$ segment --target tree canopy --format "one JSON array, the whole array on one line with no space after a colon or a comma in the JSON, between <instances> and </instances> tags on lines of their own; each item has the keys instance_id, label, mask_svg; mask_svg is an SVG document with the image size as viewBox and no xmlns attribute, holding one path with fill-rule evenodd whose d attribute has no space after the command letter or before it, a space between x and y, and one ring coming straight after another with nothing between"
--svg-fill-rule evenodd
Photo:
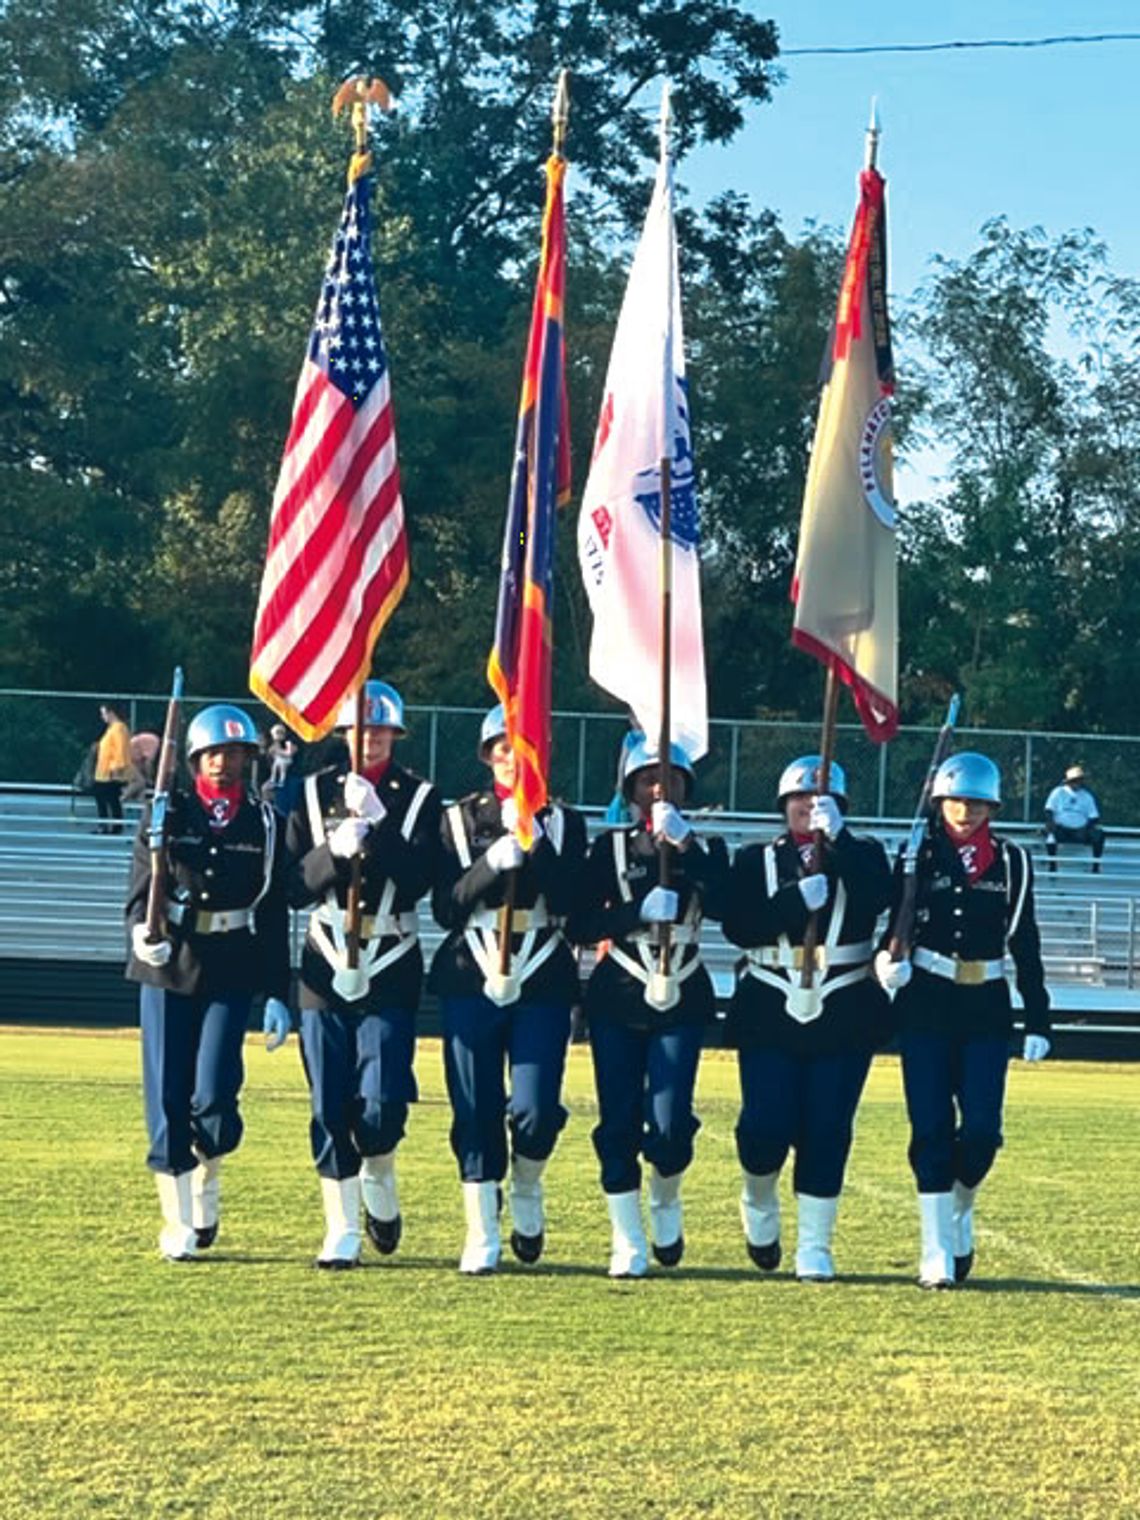
<instances>
[{"instance_id":1,"label":"tree canopy","mask_svg":"<svg viewBox=\"0 0 1140 1520\"><path fill-rule=\"evenodd\" d=\"M450 0L135 0L8 0L0 12L0 547L0 683L61 687L162 689L176 660L198 689L242 691L274 481L325 252L338 209L348 140L327 114L335 84L348 73L380 74L398 94L398 110L377 124L376 255L412 553L412 586L384 634L378 660L413 701L481 702L539 223L551 93L559 69L571 71L568 346L576 488L582 487L632 236L645 210L655 155L656 80L672 78L679 160L696 144L728 140L779 82L777 29L732 0L530 0L509 6ZM936 444L948 458L946 491L903 516L901 691L905 718L928 718L961 686L974 722L1119 729L1134 718L1132 582L1140 553L1138 291L1116 276L1093 234L1020 231L996 221L967 260L940 261L900 322L901 438ZM789 646L788 587L818 396L818 364L834 307L843 245L828 228L794 235L732 188L679 218L695 454L703 519L706 628L712 711L722 716L818 713L815 669ZM566 516L557 565L555 699L561 707L606 705L585 674L589 620Z\"/></svg>"}]
</instances>

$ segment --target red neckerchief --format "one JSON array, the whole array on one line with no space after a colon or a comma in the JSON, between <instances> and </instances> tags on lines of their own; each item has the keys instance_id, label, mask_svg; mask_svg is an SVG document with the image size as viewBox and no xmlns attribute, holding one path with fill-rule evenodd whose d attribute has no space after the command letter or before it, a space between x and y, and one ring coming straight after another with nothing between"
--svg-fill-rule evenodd
<instances>
[{"instance_id":1,"label":"red neckerchief","mask_svg":"<svg viewBox=\"0 0 1140 1520\"><path fill-rule=\"evenodd\" d=\"M815 842L813 833L802 834L789 830L791 838L799 853L802 864L810 870L813 864L814 856Z\"/></svg>"},{"instance_id":2,"label":"red neckerchief","mask_svg":"<svg viewBox=\"0 0 1140 1520\"><path fill-rule=\"evenodd\" d=\"M996 856L996 850L987 820L967 839L960 842L948 831L948 836L957 851L964 870L971 884L983 875L993 862Z\"/></svg>"},{"instance_id":3,"label":"red neckerchief","mask_svg":"<svg viewBox=\"0 0 1140 1520\"><path fill-rule=\"evenodd\" d=\"M513 795L513 789L506 787L496 780L493 784L494 796L502 803Z\"/></svg>"},{"instance_id":4,"label":"red neckerchief","mask_svg":"<svg viewBox=\"0 0 1140 1520\"><path fill-rule=\"evenodd\" d=\"M218 831L225 829L236 815L245 793L241 781L227 785L221 785L212 782L202 774L195 777L196 793L209 818L211 829Z\"/></svg>"},{"instance_id":5,"label":"red neckerchief","mask_svg":"<svg viewBox=\"0 0 1140 1520\"><path fill-rule=\"evenodd\" d=\"M378 788L390 765L390 760L385 760L377 765L364 768L362 772L365 779L371 783L374 788Z\"/></svg>"}]
</instances>

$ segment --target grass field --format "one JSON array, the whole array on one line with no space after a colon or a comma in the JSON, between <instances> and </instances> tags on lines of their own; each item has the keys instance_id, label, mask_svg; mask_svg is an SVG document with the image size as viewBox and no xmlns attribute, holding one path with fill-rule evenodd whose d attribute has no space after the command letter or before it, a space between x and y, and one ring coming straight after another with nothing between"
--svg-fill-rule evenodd
<instances>
[{"instance_id":1,"label":"grass field","mask_svg":"<svg viewBox=\"0 0 1140 1520\"><path fill-rule=\"evenodd\" d=\"M735 1070L730 1057L711 1052L701 1066L698 1156L686 1184L688 1253L682 1269L638 1283L611 1283L604 1274L609 1236L589 1141L594 1109L587 1052L572 1050L567 1088L572 1117L548 1174L548 1254L535 1270L511 1265L491 1279L459 1278L460 1194L448 1150L438 1044L425 1041L417 1060L423 1094L403 1154L404 1242L398 1255L352 1274L319 1274L310 1266L322 1232L317 1184L307 1156L307 1099L294 1044L272 1057L249 1041L245 1145L225 1170L223 1234L207 1263L171 1268L156 1256L157 1202L145 1168L136 1036L0 1030L0 1277L5 1435L0 1443L0 1516L376 1519L383 1517L954 1517L1140 1517L1140 1066L1056 1065L1011 1070L1006 1149L980 1199L977 1282L955 1294L923 1294L913 1286L917 1230L897 1064L877 1061L863 1105L836 1244L842 1283L801 1286L783 1272L764 1280L744 1257L736 1211Z\"/></svg>"}]
</instances>

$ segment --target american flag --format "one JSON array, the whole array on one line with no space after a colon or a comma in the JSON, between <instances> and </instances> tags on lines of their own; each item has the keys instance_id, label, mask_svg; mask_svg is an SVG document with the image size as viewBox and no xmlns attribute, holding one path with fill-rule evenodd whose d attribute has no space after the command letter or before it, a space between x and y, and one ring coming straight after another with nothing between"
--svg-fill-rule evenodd
<instances>
[{"instance_id":1,"label":"american flag","mask_svg":"<svg viewBox=\"0 0 1140 1520\"><path fill-rule=\"evenodd\" d=\"M250 678L251 690L305 739L319 739L333 727L343 700L358 688L369 671L374 643L406 587L408 576L407 540L396 453L388 362L383 342L371 251L369 174L360 171L351 180L325 272L308 349L296 390L293 414L273 502L266 561L254 631Z\"/></svg>"}]
</instances>

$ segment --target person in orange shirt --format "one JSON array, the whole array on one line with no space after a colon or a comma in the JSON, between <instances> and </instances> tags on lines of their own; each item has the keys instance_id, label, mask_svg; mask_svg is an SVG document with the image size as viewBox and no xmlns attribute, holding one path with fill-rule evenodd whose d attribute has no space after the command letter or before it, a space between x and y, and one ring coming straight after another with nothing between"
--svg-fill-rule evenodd
<instances>
[{"instance_id":1,"label":"person in orange shirt","mask_svg":"<svg viewBox=\"0 0 1140 1520\"><path fill-rule=\"evenodd\" d=\"M113 703L105 702L99 707L100 715L106 726L98 742L93 789L100 824L95 831L101 834L120 834L122 830L122 796L123 788L131 773L130 732L121 712Z\"/></svg>"}]
</instances>

